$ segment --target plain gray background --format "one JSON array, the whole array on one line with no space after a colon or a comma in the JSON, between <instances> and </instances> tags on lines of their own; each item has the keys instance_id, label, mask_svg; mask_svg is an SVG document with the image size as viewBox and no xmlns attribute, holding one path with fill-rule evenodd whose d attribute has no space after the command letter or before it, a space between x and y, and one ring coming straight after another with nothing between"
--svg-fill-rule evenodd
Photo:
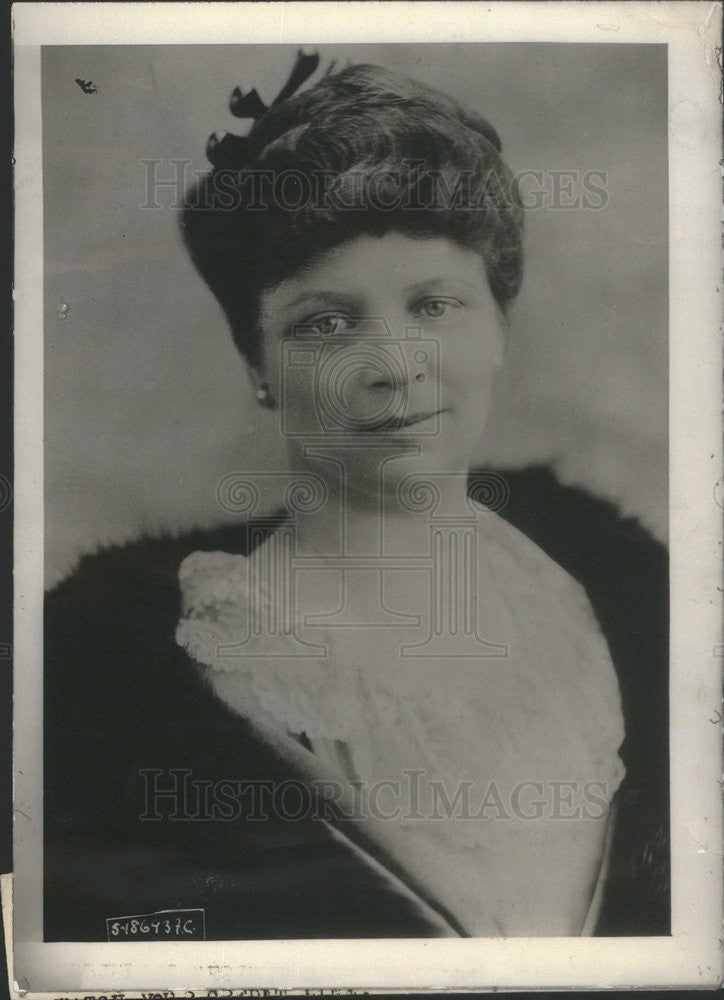
<instances>
[{"instance_id":1,"label":"plain gray background","mask_svg":"<svg viewBox=\"0 0 724 1000\"><path fill-rule=\"evenodd\" d=\"M173 190L158 190L159 211L146 208L148 170L142 160L162 160L158 177L172 177L171 158L188 159L188 174L208 167L203 148L214 129L243 132L247 126L228 112L228 97L238 83L253 84L269 102L286 80L296 46L207 46L44 47L42 52L45 303L45 489L47 586L67 572L81 552L146 531L175 530L230 519L216 502L216 484L227 472L285 468L273 414L258 409L219 308L186 259L179 237ZM321 46L322 66L332 57L393 67L447 91L487 116L502 136L505 157L514 171L543 171L550 192L553 170L607 172L607 203L600 210L548 207L527 213L526 278L511 318L505 371L499 377L481 464L522 466L534 461L551 461L561 478L617 502L661 539L667 535L668 407L667 55L665 46L605 44L448 44ZM97 93L85 94L75 79L93 82Z\"/></svg>"}]
</instances>

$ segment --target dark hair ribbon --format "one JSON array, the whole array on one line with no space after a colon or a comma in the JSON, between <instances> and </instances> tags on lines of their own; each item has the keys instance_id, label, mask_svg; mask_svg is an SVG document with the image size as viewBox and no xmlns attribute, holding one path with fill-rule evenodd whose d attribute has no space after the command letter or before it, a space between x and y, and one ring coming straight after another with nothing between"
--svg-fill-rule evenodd
<instances>
[{"instance_id":1,"label":"dark hair ribbon","mask_svg":"<svg viewBox=\"0 0 724 1000\"><path fill-rule=\"evenodd\" d=\"M249 145L247 137L226 133L220 136L216 132L209 138L206 149L206 156L215 167L243 163ZM293 66L286 82L271 104L277 105L292 96L303 83L312 76L319 66L320 58L318 52L299 49ZM247 89L237 86L232 93L230 101L230 111L236 118L251 119L255 122L262 118L269 108L264 102L255 88Z\"/></svg>"}]
</instances>

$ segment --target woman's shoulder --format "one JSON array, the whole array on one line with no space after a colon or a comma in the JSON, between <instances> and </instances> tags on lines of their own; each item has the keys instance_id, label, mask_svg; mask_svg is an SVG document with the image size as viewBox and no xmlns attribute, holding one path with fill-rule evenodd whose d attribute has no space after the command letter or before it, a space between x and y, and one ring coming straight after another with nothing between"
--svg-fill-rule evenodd
<instances>
[{"instance_id":1,"label":"woman's shoulder","mask_svg":"<svg viewBox=\"0 0 724 1000\"><path fill-rule=\"evenodd\" d=\"M617 753L625 735L618 679L606 638L582 584L526 534L493 511L483 511L479 519L479 617L484 623L484 634L504 636L510 662L515 667L504 674L509 684L517 683L523 692L536 692L539 703L549 705L550 717L555 718L559 736L550 747L574 744L582 748L579 763L586 759L611 789L619 785L623 769Z\"/></svg>"},{"instance_id":2,"label":"woman's shoulder","mask_svg":"<svg viewBox=\"0 0 724 1000\"><path fill-rule=\"evenodd\" d=\"M46 758L46 779L64 802L68 797L65 774L73 760L87 777L87 788L106 785L126 759L160 760L168 747L167 760L179 759L177 734L193 731L187 720L207 730L237 732L239 720L232 720L203 685L174 638L180 608L179 567L188 554L196 550L245 549L248 532L234 525L176 535L145 536L84 555L72 573L46 593L44 612L44 686ZM128 775L117 781L123 788ZM78 733L86 734L86 739L79 742Z\"/></svg>"},{"instance_id":3,"label":"woman's shoulder","mask_svg":"<svg viewBox=\"0 0 724 1000\"><path fill-rule=\"evenodd\" d=\"M583 587L611 651L621 687L625 715L633 732L640 720L652 718L652 711L660 722L656 734L649 729L648 736L663 748L667 735L669 594L667 549L634 518L622 516L616 505L578 487L562 485L548 468L542 466L502 473L506 484L506 502L498 513Z\"/></svg>"},{"instance_id":4,"label":"woman's shoulder","mask_svg":"<svg viewBox=\"0 0 724 1000\"><path fill-rule=\"evenodd\" d=\"M563 606L570 608L570 603L585 604L585 587L558 561L544 550L540 538L533 539L530 535L505 517L505 513L481 508L478 520L479 563L500 588L515 592L530 614L539 610L550 613Z\"/></svg>"},{"instance_id":5,"label":"woman's shoulder","mask_svg":"<svg viewBox=\"0 0 724 1000\"><path fill-rule=\"evenodd\" d=\"M180 602L178 569L192 553L242 555L261 535L233 526L175 536L144 537L83 556L75 570L47 594L45 624L44 786L44 926L46 940L105 940L107 917L170 907L204 909L208 939L317 937L434 936L438 933L421 911L353 852L336 843L310 801L309 811L286 822L275 794L298 779L288 765L207 688L174 637Z\"/></svg>"},{"instance_id":6,"label":"woman's shoulder","mask_svg":"<svg viewBox=\"0 0 724 1000\"><path fill-rule=\"evenodd\" d=\"M593 666L599 680L605 679L603 668L611 668L599 621L593 610L584 582L572 574L550 550L546 536L533 537L505 516L505 509L498 512L481 507L478 519L478 576L485 582L479 589L483 605L492 601L493 613L501 619L507 611L512 625L519 624L521 638L527 637L535 649L536 671L546 664L553 672L548 678L566 684L574 682L589 687L593 679L587 676ZM498 608L494 598L497 593L502 606Z\"/></svg>"},{"instance_id":7,"label":"woman's shoulder","mask_svg":"<svg viewBox=\"0 0 724 1000\"><path fill-rule=\"evenodd\" d=\"M617 798L617 820L604 905L597 934L669 934L669 796L668 661L669 615L668 552L635 518L622 516L616 505L574 486L562 485L549 468L541 466L501 473L505 486L501 517L521 533L582 586L610 650L619 684L626 734L619 752L626 769L626 778Z\"/></svg>"},{"instance_id":8,"label":"woman's shoulder","mask_svg":"<svg viewBox=\"0 0 724 1000\"><path fill-rule=\"evenodd\" d=\"M647 698L665 702L668 655L668 553L666 547L643 527L636 518L623 516L616 505L575 486L563 485L548 467L536 466L521 470L508 470L498 474L505 484L504 502L497 511L500 520L526 540L517 547L529 560L529 567L545 565L547 578L565 587L573 580L583 590L610 648L616 666L628 716L645 689Z\"/></svg>"},{"instance_id":9,"label":"woman's shoulder","mask_svg":"<svg viewBox=\"0 0 724 1000\"><path fill-rule=\"evenodd\" d=\"M116 634L123 636L123 642L153 644L154 637L172 635L179 612L181 596L179 570L195 552L198 561L215 552L231 559L248 554L266 530L271 530L273 518L261 525L243 524L224 524L206 529L197 528L179 533L144 534L121 543L101 546L82 555L72 570L45 592L45 639L65 634L71 639L82 631L87 637L103 635L106 643Z\"/></svg>"},{"instance_id":10,"label":"woman's shoulder","mask_svg":"<svg viewBox=\"0 0 724 1000\"><path fill-rule=\"evenodd\" d=\"M635 592L656 607L668 590L668 555L665 545L653 537L637 518L623 515L616 504L593 494L580 486L563 484L549 467L540 465L518 470L505 470L496 474L505 485L497 511L502 519L526 536L572 577L584 586L594 606L604 612L606 603L617 597L619 604L626 605L631 594Z\"/></svg>"}]
</instances>

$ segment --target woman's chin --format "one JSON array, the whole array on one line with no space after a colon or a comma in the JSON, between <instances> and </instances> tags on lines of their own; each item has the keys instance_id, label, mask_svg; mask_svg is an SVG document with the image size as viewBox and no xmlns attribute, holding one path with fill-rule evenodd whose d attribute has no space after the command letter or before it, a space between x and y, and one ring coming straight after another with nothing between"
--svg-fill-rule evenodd
<instances>
[{"instance_id":1,"label":"woman's chin","mask_svg":"<svg viewBox=\"0 0 724 1000\"><path fill-rule=\"evenodd\" d=\"M377 490L385 493L396 492L400 483L411 476L428 477L433 480L436 476L448 476L452 474L467 473L469 466L469 456L457 449L427 441L414 453L400 453L388 456L383 465L358 461L354 468L352 477L358 482L365 481Z\"/></svg>"},{"instance_id":2,"label":"woman's chin","mask_svg":"<svg viewBox=\"0 0 724 1000\"><path fill-rule=\"evenodd\" d=\"M347 433L317 435L295 441L296 467L311 466L315 472L328 476L331 471L330 462L343 469L347 485L355 492L373 493L386 492L411 474L429 475L467 471L480 434L476 426L475 442L471 442L453 421L448 413L441 413L401 427L388 427L377 429L352 429Z\"/></svg>"}]
</instances>

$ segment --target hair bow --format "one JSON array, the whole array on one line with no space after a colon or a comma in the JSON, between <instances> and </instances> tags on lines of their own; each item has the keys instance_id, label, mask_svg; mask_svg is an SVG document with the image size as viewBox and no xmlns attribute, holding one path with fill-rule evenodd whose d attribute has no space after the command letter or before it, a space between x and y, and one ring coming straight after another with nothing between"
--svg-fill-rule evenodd
<instances>
[{"instance_id":1,"label":"hair bow","mask_svg":"<svg viewBox=\"0 0 724 1000\"><path fill-rule=\"evenodd\" d=\"M237 86L232 93L230 101L230 110L235 117L257 121L273 106L277 105L292 96L301 85L315 72L319 65L320 57L318 52L299 49L292 69L286 82L270 105L266 105L254 87L247 89ZM214 166L221 166L242 163L249 146L248 138L230 133L219 134L214 132L207 142L206 153L207 157ZM328 68L327 75L333 69L334 63Z\"/></svg>"}]
</instances>

